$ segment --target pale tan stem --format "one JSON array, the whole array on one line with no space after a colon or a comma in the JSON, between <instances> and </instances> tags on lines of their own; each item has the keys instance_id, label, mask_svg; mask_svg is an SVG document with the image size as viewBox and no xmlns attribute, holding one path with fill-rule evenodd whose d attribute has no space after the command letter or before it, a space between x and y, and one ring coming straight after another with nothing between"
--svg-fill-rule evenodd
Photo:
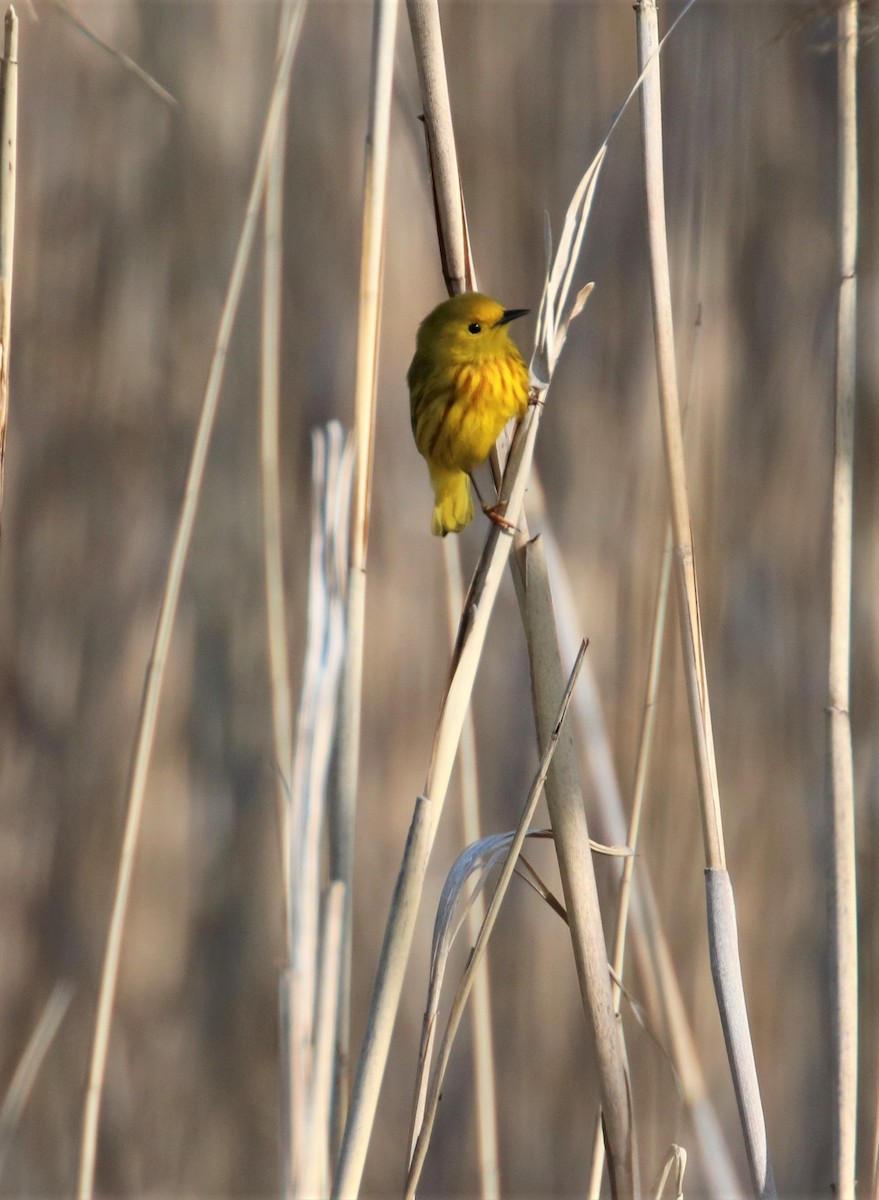
<instances>
[{"instance_id":1,"label":"pale tan stem","mask_svg":"<svg viewBox=\"0 0 879 1200\"><path fill-rule=\"evenodd\" d=\"M854 412L856 373L858 165L856 101L857 91L858 0L845 0L838 13L839 241L839 272L835 380L835 402L831 532L831 570L827 734L827 802L831 833L828 843L832 1030L833 1040L833 1182L839 1200L853 1200L855 1195L858 1064L858 959L855 804L850 712Z\"/></svg>"},{"instance_id":2,"label":"pale tan stem","mask_svg":"<svg viewBox=\"0 0 879 1200\"><path fill-rule=\"evenodd\" d=\"M5 454L9 404L11 321L17 167L18 50L18 16L11 5L5 15L3 56L0 60L0 508L2 504L5 474Z\"/></svg>"},{"instance_id":3,"label":"pale tan stem","mask_svg":"<svg viewBox=\"0 0 879 1200\"><path fill-rule=\"evenodd\" d=\"M400 0L378 0L374 9L369 104L365 147L354 413L355 476L346 611L346 653L342 679L334 777L329 808L331 877L343 884L342 949L334 1097L334 1121L337 1146L340 1141L347 1108L350 1038L351 942L354 864L354 839L359 776L367 550L375 432L379 336L381 312L387 181L390 147L390 116L393 87L394 50Z\"/></svg>"}]
</instances>

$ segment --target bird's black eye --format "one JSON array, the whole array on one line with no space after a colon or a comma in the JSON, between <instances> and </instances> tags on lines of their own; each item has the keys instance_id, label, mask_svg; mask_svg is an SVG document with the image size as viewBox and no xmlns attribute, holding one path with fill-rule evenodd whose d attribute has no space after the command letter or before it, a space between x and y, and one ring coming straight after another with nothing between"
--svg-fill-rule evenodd
<instances>
[{"instance_id":1,"label":"bird's black eye","mask_svg":"<svg viewBox=\"0 0 879 1200\"><path fill-rule=\"evenodd\" d=\"M481 333L482 327L479 322L473 322L468 325L468 332L474 335Z\"/></svg>"}]
</instances>

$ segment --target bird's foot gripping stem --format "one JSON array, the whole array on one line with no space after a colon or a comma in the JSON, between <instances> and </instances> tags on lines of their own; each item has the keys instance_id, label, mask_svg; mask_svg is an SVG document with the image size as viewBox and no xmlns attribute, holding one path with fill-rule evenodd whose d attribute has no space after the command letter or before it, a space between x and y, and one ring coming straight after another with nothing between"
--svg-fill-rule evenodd
<instances>
[{"instance_id":1,"label":"bird's foot gripping stem","mask_svg":"<svg viewBox=\"0 0 879 1200\"><path fill-rule=\"evenodd\" d=\"M503 514L507 506L507 501L502 500L491 506L482 505L483 511L488 518L502 529L510 533L517 532L518 527L507 519Z\"/></svg>"}]
</instances>

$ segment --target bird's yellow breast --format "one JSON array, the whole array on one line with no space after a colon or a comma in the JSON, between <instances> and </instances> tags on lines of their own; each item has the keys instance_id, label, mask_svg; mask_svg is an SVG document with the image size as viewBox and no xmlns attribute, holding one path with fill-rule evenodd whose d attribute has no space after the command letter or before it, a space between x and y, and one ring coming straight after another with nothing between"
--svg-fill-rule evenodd
<instances>
[{"instance_id":1,"label":"bird's yellow breast","mask_svg":"<svg viewBox=\"0 0 879 1200\"><path fill-rule=\"evenodd\" d=\"M503 428L510 419L523 416L527 406L528 374L520 355L516 351L503 359L472 364L460 364L442 371L433 371L412 388L412 424L418 449L427 460L441 466L470 471L485 461Z\"/></svg>"}]
</instances>

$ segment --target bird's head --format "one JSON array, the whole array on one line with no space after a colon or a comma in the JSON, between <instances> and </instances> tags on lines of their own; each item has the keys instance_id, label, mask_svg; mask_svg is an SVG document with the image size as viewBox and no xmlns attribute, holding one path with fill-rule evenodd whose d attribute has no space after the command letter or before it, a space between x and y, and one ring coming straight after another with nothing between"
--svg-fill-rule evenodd
<instances>
[{"instance_id":1,"label":"bird's head","mask_svg":"<svg viewBox=\"0 0 879 1200\"><path fill-rule=\"evenodd\" d=\"M527 313L528 309L505 309L494 300L481 293L471 292L455 296L443 302L426 317L419 328L417 340L417 351L423 355L444 357L448 362L467 363L478 363L505 357L512 346L508 328L509 323Z\"/></svg>"}]
</instances>

